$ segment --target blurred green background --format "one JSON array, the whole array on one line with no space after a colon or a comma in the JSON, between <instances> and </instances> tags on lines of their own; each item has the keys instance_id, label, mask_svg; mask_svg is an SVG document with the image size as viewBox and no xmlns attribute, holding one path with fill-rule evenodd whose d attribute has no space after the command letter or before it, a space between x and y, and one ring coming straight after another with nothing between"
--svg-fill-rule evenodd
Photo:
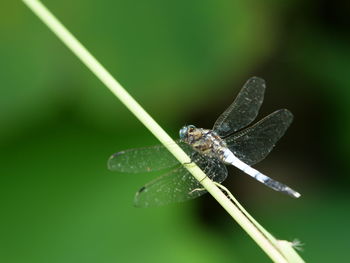
<instances>
[{"instance_id":1,"label":"blurred green background","mask_svg":"<svg viewBox=\"0 0 350 263\"><path fill-rule=\"evenodd\" d=\"M295 115L294 123L268 158L256 166L262 172L289 185L303 194L298 201L271 190L252 180L236 169L230 169L230 175L225 184L260 223L278 238L290 240L297 238L304 243L302 257L308 262L348 262L350 211L349 207L350 101L350 44L349 25L350 5L348 1L330 0L291 1L223 0L163 1L159 0L141 1L116 0L112 1L61 1L45 0L45 4L86 46L165 129L176 139L180 126L187 124L210 128L220 113L230 104L245 81L253 75L265 78L268 87L260 117L280 108L289 108ZM153 209L135 209L132 203L134 192L146 182L152 179L153 175L133 176L108 172L105 161L114 152L129 148L158 144L157 140L135 118L20 1L3 1L0 13L0 76L1 80L0 113L0 263L45 262L271 262L267 257L209 195L190 202Z\"/></svg>"}]
</instances>

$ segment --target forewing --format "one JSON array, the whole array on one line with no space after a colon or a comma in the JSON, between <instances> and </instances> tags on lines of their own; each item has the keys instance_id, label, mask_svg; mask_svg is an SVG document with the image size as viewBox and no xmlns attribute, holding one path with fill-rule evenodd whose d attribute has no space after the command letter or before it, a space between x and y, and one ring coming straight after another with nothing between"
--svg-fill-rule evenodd
<instances>
[{"instance_id":1,"label":"forewing","mask_svg":"<svg viewBox=\"0 0 350 263\"><path fill-rule=\"evenodd\" d=\"M249 165L253 165L259 162L267 156L281 137L282 137L293 120L293 116L291 112L285 109L281 109L274 112L261 120L254 125L243 130L225 139L229 149L234 153L237 158Z\"/></svg>"},{"instance_id":2,"label":"forewing","mask_svg":"<svg viewBox=\"0 0 350 263\"><path fill-rule=\"evenodd\" d=\"M158 145L156 146L147 147L125 150L114 154L109 158L107 166L109 170L127 173L141 173L146 172L157 171L172 167L179 164L179 161L162 145ZM182 149L187 153L190 154L193 150L187 145L185 143L177 142Z\"/></svg>"},{"instance_id":3,"label":"forewing","mask_svg":"<svg viewBox=\"0 0 350 263\"><path fill-rule=\"evenodd\" d=\"M134 202L136 207L148 207L161 206L173 203L186 201L203 195L206 191L201 188L201 185L185 167L182 166L168 173L161 176L150 182L141 188L136 194ZM218 182L222 182L227 176L227 169L221 162L216 159L207 158L199 155L198 153L193 156L194 160L207 175L210 178Z\"/></svg>"},{"instance_id":4,"label":"forewing","mask_svg":"<svg viewBox=\"0 0 350 263\"><path fill-rule=\"evenodd\" d=\"M246 82L234 101L220 116L216 121L214 125L213 129L219 136L223 137L227 136L240 129L250 124L256 117L260 108L264 98L265 86L265 82L263 79L256 77L252 77Z\"/></svg>"}]
</instances>

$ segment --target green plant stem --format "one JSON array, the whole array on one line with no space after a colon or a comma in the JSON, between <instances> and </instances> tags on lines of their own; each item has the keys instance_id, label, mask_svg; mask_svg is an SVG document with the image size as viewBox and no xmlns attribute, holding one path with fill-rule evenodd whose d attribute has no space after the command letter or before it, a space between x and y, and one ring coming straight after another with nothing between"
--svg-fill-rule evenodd
<instances>
[{"instance_id":1,"label":"green plant stem","mask_svg":"<svg viewBox=\"0 0 350 263\"><path fill-rule=\"evenodd\" d=\"M231 200L240 210L254 225L279 251L288 259L288 262L298 263L302 263L304 262L302 258L298 255L293 246L292 242L290 242L282 240L276 240L276 238L272 235L262 226L251 216L237 200L227 188L220 184L216 183L215 184L226 193Z\"/></svg>"},{"instance_id":2,"label":"green plant stem","mask_svg":"<svg viewBox=\"0 0 350 263\"><path fill-rule=\"evenodd\" d=\"M172 139L155 121L129 94L112 76L88 51L53 15L42 3L36 0L22 0L51 30L105 85L129 109L153 134L181 163L189 163L190 159L176 143ZM227 198L225 194L195 165L184 165L203 186L239 224L265 252L274 262L282 263L295 262L287 259L279 249L275 247L273 243L268 239L250 219L246 217L238 207Z\"/></svg>"}]
</instances>

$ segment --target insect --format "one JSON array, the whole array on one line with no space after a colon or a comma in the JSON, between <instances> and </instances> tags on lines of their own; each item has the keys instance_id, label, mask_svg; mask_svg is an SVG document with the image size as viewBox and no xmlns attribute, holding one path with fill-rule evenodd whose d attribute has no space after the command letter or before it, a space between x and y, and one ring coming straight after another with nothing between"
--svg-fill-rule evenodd
<instances>
[{"instance_id":1,"label":"insect","mask_svg":"<svg viewBox=\"0 0 350 263\"><path fill-rule=\"evenodd\" d=\"M267 156L278 141L283 135L293 120L293 116L291 112L285 109L277 110L253 125L245 128L255 120L264 98L265 86L265 81L257 77L252 77L246 82L234 101L217 119L212 129L204 129L189 125L182 127L179 132L180 138L177 143L203 171L213 182L222 183L226 178L228 173L225 165L233 165L256 180L273 189L297 198L301 195L286 185L272 179L253 168L251 166L259 162ZM164 174L143 186L135 195L135 205L140 207L159 206L171 203L184 201L198 197L206 192L199 183L188 171L163 145L150 147L131 149L115 153L108 159L108 168L113 171L128 173L142 173L169 169Z\"/></svg>"}]
</instances>

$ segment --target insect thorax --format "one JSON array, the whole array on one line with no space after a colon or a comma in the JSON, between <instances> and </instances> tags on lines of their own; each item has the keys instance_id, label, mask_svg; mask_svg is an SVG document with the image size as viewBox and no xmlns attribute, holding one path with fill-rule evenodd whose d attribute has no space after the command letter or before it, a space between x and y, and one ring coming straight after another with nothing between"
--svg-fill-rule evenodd
<instances>
[{"instance_id":1,"label":"insect thorax","mask_svg":"<svg viewBox=\"0 0 350 263\"><path fill-rule=\"evenodd\" d=\"M213 157L220 157L225 149L227 148L227 146L223 139L220 138L214 131L206 129L197 128L188 136L187 141L187 143L193 147L193 149L202 154L205 155Z\"/></svg>"}]
</instances>

